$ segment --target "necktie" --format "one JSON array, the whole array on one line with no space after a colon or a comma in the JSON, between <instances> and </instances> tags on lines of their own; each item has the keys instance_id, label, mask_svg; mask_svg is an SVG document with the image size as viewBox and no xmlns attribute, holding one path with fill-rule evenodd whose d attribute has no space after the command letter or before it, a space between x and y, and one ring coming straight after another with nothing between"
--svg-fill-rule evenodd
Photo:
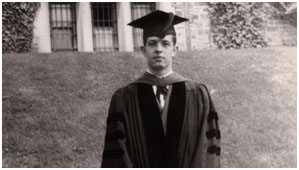
<instances>
[{"instance_id":1,"label":"necktie","mask_svg":"<svg viewBox=\"0 0 299 170\"><path fill-rule=\"evenodd\" d=\"M166 86L157 86L156 96L159 102L161 103L160 98L161 94L162 95L165 102L167 94L168 92L168 88L167 90Z\"/></svg>"}]
</instances>

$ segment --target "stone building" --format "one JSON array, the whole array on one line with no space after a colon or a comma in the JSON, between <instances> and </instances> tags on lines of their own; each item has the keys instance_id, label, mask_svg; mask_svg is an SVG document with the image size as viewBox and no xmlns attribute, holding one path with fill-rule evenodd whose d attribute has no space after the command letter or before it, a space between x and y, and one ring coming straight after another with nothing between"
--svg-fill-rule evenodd
<instances>
[{"instance_id":1,"label":"stone building","mask_svg":"<svg viewBox=\"0 0 299 170\"><path fill-rule=\"evenodd\" d=\"M33 47L39 52L72 51L88 52L107 51L134 51L139 50L142 45L142 31L126 25L131 21L144 15L156 9L172 12L189 19L189 21L175 26L177 31L179 50L198 50L215 48L211 40L211 30L208 9L208 4L204 2L89 2L42 2L34 22L34 32ZM272 46L291 45L296 45L297 39L296 28L285 21L269 20L265 32L268 44Z\"/></svg>"}]
</instances>

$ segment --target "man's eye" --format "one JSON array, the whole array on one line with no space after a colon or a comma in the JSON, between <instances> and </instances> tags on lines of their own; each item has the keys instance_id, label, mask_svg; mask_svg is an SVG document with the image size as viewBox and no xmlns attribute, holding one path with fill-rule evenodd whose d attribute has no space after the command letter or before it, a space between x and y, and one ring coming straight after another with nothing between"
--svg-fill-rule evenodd
<instances>
[{"instance_id":1,"label":"man's eye","mask_svg":"<svg viewBox=\"0 0 299 170\"><path fill-rule=\"evenodd\" d=\"M163 42L164 47L165 46L169 46L171 44L168 42Z\"/></svg>"},{"instance_id":2,"label":"man's eye","mask_svg":"<svg viewBox=\"0 0 299 170\"><path fill-rule=\"evenodd\" d=\"M155 42L149 42L148 45L152 46L156 44Z\"/></svg>"}]
</instances>

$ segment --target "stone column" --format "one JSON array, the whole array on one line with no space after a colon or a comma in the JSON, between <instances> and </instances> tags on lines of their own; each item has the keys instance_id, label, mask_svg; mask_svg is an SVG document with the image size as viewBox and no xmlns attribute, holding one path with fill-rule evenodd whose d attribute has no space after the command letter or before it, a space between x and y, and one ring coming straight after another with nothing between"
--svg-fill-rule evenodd
<instances>
[{"instance_id":1,"label":"stone column","mask_svg":"<svg viewBox=\"0 0 299 170\"><path fill-rule=\"evenodd\" d=\"M78 47L78 51L85 52L93 52L93 45L92 26L91 7L89 2L79 2L77 8L77 29Z\"/></svg>"},{"instance_id":2,"label":"stone column","mask_svg":"<svg viewBox=\"0 0 299 170\"><path fill-rule=\"evenodd\" d=\"M120 51L134 51L133 42L133 32L131 27L127 25L132 19L131 12L130 2L121 2L117 3L117 18L118 32L119 50Z\"/></svg>"},{"instance_id":3,"label":"stone column","mask_svg":"<svg viewBox=\"0 0 299 170\"><path fill-rule=\"evenodd\" d=\"M51 45L50 30L49 11L49 6L48 2L41 2L40 8L38 9L36 17L34 21L33 38L33 46L36 46L38 52L45 53L50 53L51 51Z\"/></svg>"}]
</instances>

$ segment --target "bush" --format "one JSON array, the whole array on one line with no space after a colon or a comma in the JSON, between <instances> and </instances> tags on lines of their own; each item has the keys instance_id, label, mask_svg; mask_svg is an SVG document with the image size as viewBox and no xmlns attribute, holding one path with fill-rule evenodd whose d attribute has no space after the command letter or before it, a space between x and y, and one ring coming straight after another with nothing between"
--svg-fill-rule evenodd
<instances>
[{"instance_id":1,"label":"bush","mask_svg":"<svg viewBox=\"0 0 299 170\"><path fill-rule=\"evenodd\" d=\"M40 3L30 2L3 2L2 5L2 47L3 53L18 52L26 52L30 51L33 37L33 23L36 13L36 12L40 5Z\"/></svg>"},{"instance_id":2,"label":"bush","mask_svg":"<svg viewBox=\"0 0 299 170\"><path fill-rule=\"evenodd\" d=\"M267 9L267 11L266 12L270 14L272 16L279 19L289 21L289 23L297 27L297 3L295 2L268 2L270 3L266 3Z\"/></svg>"},{"instance_id":3,"label":"bush","mask_svg":"<svg viewBox=\"0 0 299 170\"><path fill-rule=\"evenodd\" d=\"M218 2L216 3L210 3L210 16L212 28L214 44L220 49L243 48L254 47L254 48L266 46L266 42L263 37L263 3L248 3Z\"/></svg>"}]
</instances>

